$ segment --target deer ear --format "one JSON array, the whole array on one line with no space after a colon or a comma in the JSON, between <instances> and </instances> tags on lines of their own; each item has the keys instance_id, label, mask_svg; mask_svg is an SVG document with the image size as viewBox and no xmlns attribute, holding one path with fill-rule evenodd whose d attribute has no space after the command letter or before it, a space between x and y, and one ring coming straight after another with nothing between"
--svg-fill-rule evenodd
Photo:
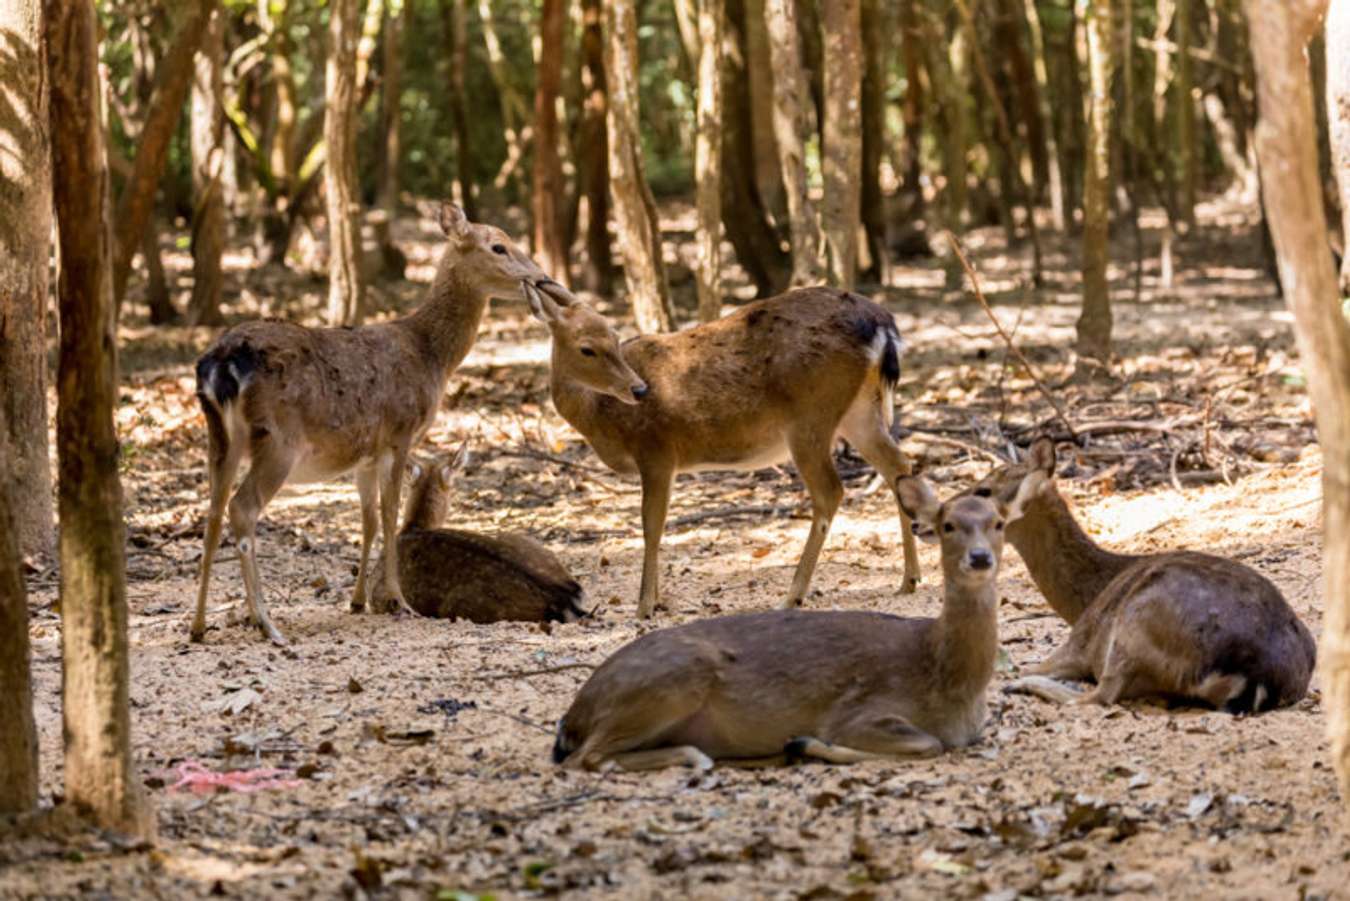
<instances>
[{"instance_id":1,"label":"deer ear","mask_svg":"<svg viewBox=\"0 0 1350 901\"><path fill-rule=\"evenodd\" d=\"M1044 487L1050 483L1050 477L1044 470L1037 468L1025 475L1017 486L1016 491L1012 497L1005 502L1006 516L1009 522L1019 519L1024 515L1027 507L1041 492ZM1050 466L1053 472L1053 459ZM1051 450L1053 454L1053 444Z\"/></svg>"},{"instance_id":2,"label":"deer ear","mask_svg":"<svg viewBox=\"0 0 1350 901\"><path fill-rule=\"evenodd\" d=\"M544 292L538 289L527 281L522 281L522 287L532 313L535 318L546 324L550 324L559 320L562 312L560 306L555 302Z\"/></svg>"},{"instance_id":3,"label":"deer ear","mask_svg":"<svg viewBox=\"0 0 1350 901\"><path fill-rule=\"evenodd\" d=\"M1054 475L1056 463L1056 453L1054 440L1046 435L1037 439L1032 445L1028 452L1027 461L1033 470L1039 471L1050 477Z\"/></svg>"},{"instance_id":4,"label":"deer ear","mask_svg":"<svg viewBox=\"0 0 1350 901\"><path fill-rule=\"evenodd\" d=\"M425 472L425 468L422 462L414 459L409 462L407 468L408 477L413 482L420 480Z\"/></svg>"},{"instance_id":5,"label":"deer ear","mask_svg":"<svg viewBox=\"0 0 1350 901\"><path fill-rule=\"evenodd\" d=\"M441 476L444 482L448 484L454 473L466 467L471 458L469 443L466 439L460 445L450 459L444 462L441 467Z\"/></svg>"},{"instance_id":6,"label":"deer ear","mask_svg":"<svg viewBox=\"0 0 1350 901\"><path fill-rule=\"evenodd\" d=\"M937 519L941 506L932 488L925 479L915 476L907 476L899 479L896 486L900 504L905 513L911 520L911 528L915 535L922 540L931 543L937 540Z\"/></svg>"},{"instance_id":7,"label":"deer ear","mask_svg":"<svg viewBox=\"0 0 1350 901\"><path fill-rule=\"evenodd\" d=\"M444 234L449 238L461 239L467 234L470 224L466 215L460 206L450 201L444 201L441 206L439 214L439 224Z\"/></svg>"}]
</instances>

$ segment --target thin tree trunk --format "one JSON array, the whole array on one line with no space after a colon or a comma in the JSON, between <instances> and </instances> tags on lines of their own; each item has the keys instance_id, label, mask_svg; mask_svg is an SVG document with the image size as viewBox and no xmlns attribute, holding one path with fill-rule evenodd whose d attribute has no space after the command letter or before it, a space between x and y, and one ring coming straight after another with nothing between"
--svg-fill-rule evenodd
<instances>
[{"instance_id":1,"label":"thin tree trunk","mask_svg":"<svg viewBox=\"0 0 1350 901\"><path fill-rule=\"evenodd\" d=\"M1181 219L1189 226L1194 226L1197 182L1197 164L1195 120L1195 102L1193 96L1193 66L1190 52L1193 11L1191 0L1175 0L1175 20L1177 59L1174 100L1176 104L1175 143L1180 184L1179 198Z\"/></svg>"},{"instance_id":2,"label":"thin tree trunk","mask_svg":"<svg viewBox=\"0 0 1350 901\"><path fill-rule=\"evenodd\" d=\"M175 132L192 82L195 56L215 4L214 0L197 0L189 5L166 55L159 65L154 89L145 123L140 132L132 175L121 191L114 220L118 228L113 267L113 287L116 304L120 309L135 252L141 247L144 231L152 210L171 141Z\"/></svg>"},{"instance_id":3,"label":"thin tree trunk","mask_svg":"<svg viewBox=\"0 0 1350 901\"><path fill-rule=\"evenodd\" d=\"M828 271L832 284L850 290L856 278L858 237L861 199L861 106L858 100L862 88L863 59L860 0L830 0L822 5L823 58L828 61L824 75L825 117L822 132L822 166L824 189L822 224L826 242Z\"/></svg>"},{"instance_id":4,"label":"thin tree trunk","mask_svg":"<svg viewBox=\"0 0 1350 901\"><path fill-rule=\"evenodd\" d=\"M377 190L377 204L383 215L380 252L385 276L402 278L407 258L392 242L391 228L398 211L401 156L403 41L404 24L409 14L410 0L388 0L385 11L386 19L383 30L383 67L381 85L378 185Z\"/></svg>"},{"instance_id":5,"label":"thin tree trunk","mask_svg":"<svg viewBox=\"0 0 1350 901\"><path fill-rule=\"evenodd\" d=\"M1316 150L1316 124L1306 51L1327 7L1326 0L1246 0L1256 70L1260 117L1255 134L1265 202L1287 301L1295 317L1295 331L1317 422L1318 439L1323 451L1324 573L1325 620L1320 665L1333 764L1339 779L1343 802L1350 804L1350 325L1342 311L1335 272L1326 249L1328 236ZM1345 37L1346 0L1333 0L1326 41L1338 67L1350 53Z\"/></svg>"},{"instance_id":6,"label":"thin tree trunk","mask_svg":"<svg viewBox=\"0 0 1350 901\"><path fill-rule=\"evenodd\" d=\"M146 290L149 313L149 321L153 324L168 324L176 321L178 316L170 298L166 274L161 257L159 226L153 209L143 232L141 251L146 270Z\"/></svg>"},{"instance_id":7,"label":"thin tree trunk","mask_svg":"<svg viewBox=\"0 0 1350 901\"><path fill-rule=\"evenodd\" d=\"M1025 13L1031 45L1032 61L1039 114L1046 126L1043 132L1046 148L1047 181L1052 223L1055 230L1063 232L1067 225L1065 189L1053 113L1050 104L1050 89L1046 61L1046 53L1041 22L1035 0L1024 0Z\"/></svg>"},{"instance_id":8,"label":"thin tree trunk","mask_svg":"<svg viewBox=\"0 0 1350 901\"><path fill-rule=\"evenodd\" d=\"M609 219L607 114L608 94L604 68L604 39L601 0L582 0L582 25L581 48L584 99L578 144L577 164L581 181L580 190L587 201L587 225L585 238L586 260L582 282L585 287L601 294L609 294L612 285L613 263L608 224Z\"/></svg>"},{"instance_id":9,"label":"thin tree trunk","mask_svg":"<svg viewBox=\"0 0 1350 901\"><path fill-rule=\"evenodd\" d=\"M1345 0L1332 0L1326 22L1326 98L1332 166L1337 181L1340 199L1343 250L1340 271L1340 288L1343 296L1350 296L1350 3Z\"/></svg>"},{"instance_id":10,"label":"thin tree trunk","mask_svg":"<svg viewBox=\"0 0 1350 901\"><path fill-rule=\"evenodd\" d=\"M357 32L356 0L334 0L330 5L329 48L326 72L326 97L324 131L327 150L325 185L329 239L329 291L327 317L331 326L358 326L364 315L364 290L361 267L361 245L357 206L355 139L357 108L356 52Z\"/></svg>"},{"instance_id":11,"label":"thin tree trunk","mask_svg":"<svg viewBox=\"0 0 1350 901\"><path fill-rule=\"evenodd\" d=\"M822 271L820 255L821 239L818 218L810 197L804 144L808 129L806 110L802 104L806 87L800 46L795 0L766 0L765 11L773 78L773 123L785 189L792 248L792 286L819 284Z\"/></svg>"},{"instance_id":12,"label":"thin tree trunk","mask_svg":"<svg viewBox=\"0 0 1350 901\"><path fill-rule=\"evenodd\" d=\"M194 80L192 85L190 142L194 199L191 248L193 259L193 287L186 318L189 325L216 324L221 323L222 261L226 222L221 179L224 162L224 115L220 100L223 89L222 79L224 11L217 9L212 15L196 59Z\"/></svg>"},{"instance_id":13,"label":"thin tree trunk","mask_svg":"<svg viewBox=\"0 0 1350 901\"><path fill-rule=\"evenodd\" d=\"M1082 78L1079 70L1078 37L1079 21L1074 3L1067 2L1064 9L1067 27L1051 29L1046 21L1042 22L1047 60L1053 59L1054 63L1049 72L1058 146L1061 154L1060 166L1065 194L1065 219L1072 219L1073 211L1079 206L1084 175L1086 125L1084 115L1086 105Z\"/></svg>"},{"instance_id":14,"label":"thin tree trunk","mask_svg":"<svg viewBox=\"0 0 1350 901\"><path fill-rule=\"evenodd\" d=\"M922 136L926 99L922 73L921 28L917 20L918 7L913 2L900 5L899 17L902 66L905 74L905 89L902 113L904 129L903 159L899 167L903 174L902 191L909 201L904 204L897 204L897 209L907 216L905 220L895 222L898 227L910 226L908 217L921 215L924 202L922 182Z\"/></svg>"},{"instance_id":15,"label":"thin tree trunk","mask_svg":"<svg viewBox=\"0 0 1350 901\"><path fill-rule=\"evenodd\" d=\"M469 220L476 221L479 217L469 130L466 91L466 73L468 62L467 0L441 0L447 43L451 48L450 59L450 107L455 137L456 159L459 202Z\"/></svg>"},{"instance_id":16,"label":"thin tree trunk","mask_svg":"<svg viewBox=\"0 0 1350 901\"><path fill-rule=\"evenodd\" d=\"M0 387L0 479L0 489L10 500L21 553L46 553L52 549L53 519L47 428L46 320L51 231L51 170L42 37L42 0L0 4L0 34L6 35L6 50L0 54L0 80L9 99L0 108Z\"/></svg>"},{"instance_id":17,"label":"thin tree trunk","mask_svg":"<svg viewBox=\"0 0 1350 901\"><path fill-rule=\"evenodd\" d=\"M501 104L502 121L507 154L493 181L493 187L500 191L505 188L525 156L525 146L530 136L531 129L525 125L528 114L526 103L512 81L509 66L497 32L497 24L493 10L492 0L478 0L477 7L482 28L490 73L497 88Z\"/></svg>"},{"instance_id":18,"label":"thin tree trunk","mask_svg":"<svg viewBox=\"0 0 1350 901\"><path fill-rule=\"evenodd\" d=\"M724 26L724 6L722 0L699 0L698 13L699 48L697 89L695 178L697 199L698 230L697 285L699 321L708 322L720 317L722 299L720 282L722 209L721 204L721 130L722 110L721 93L722 45Z\"/></svg>"},{"instance_id":19,"label":"thin tree trunk","mask_svg":"<svg viewBox=\"0 0 1350 901\"><path fill-rule=\"evenodd\" d=\"M1092 370L1081 365L1082 361L1091 361L1104 370L1110 359L1112 322L1107 273L1109 255L1112 107L1111 83L1113 64L1112 8L1109 0L1095 0L1087 21L1090 84L1087 151L1084 184L1083 268L1083 307L1077 326L1080 372L1088 376Z\"/></svg>"},{"instance_id":20,"label":"thin tree trunk","mask_svg":"<svg viewBox=\"0 0 1350 901\"><path fill-rule=\"evenodd\" d=\"M15 505L12 501L12 484L0 481L0 703L6 712L4 729L0 729L0 818L32 812L37 807L39 787L38 738L34 720L28 609ZM0 442L0 468L8 472L11 462L6 444ZM4 20L17 9L13 6L0 10L0 27L10 28L14 23ZM22 11L31 16L29 22L36 23L41 13L35 4ZM4 407L0 407L0 433L7 430ZM29 45L29 58L37 61Z\"/></svg>"},{"instance_id":21,"label":"thin tree trunk","mask_svg":"<svg viewBox=\"0 0 1350 901\"><path fill-rule=\"evenodd\" d=\"M885 205L881 182L882 147L888 142L885 122L885 102L889 56L886 38L892 24L880 0L861 0L861 27L865 66L861 94L861 183L860 216L865 234L868 253L868 275L873 281L885 285L889 280L889 259L887 250Z\"/></svg>"},{"instance_id":22,"label":"thin tree trunk","mask_svg":"<svg viewBox=\"0 0 1350 901\"><path fill-rule=\"evenodd\" d=\"M537 71L534 116L534 158L531 200L533 219L533 244L537 259L543 269L560 282L570 284L568 269L569 254L564 242L562 212L565 199L562 166L559 150L560 133L557 110L561 88L564 50L565 0L544 0L541 15L541 49Z\"/></svg>"},{"instance_id":23,"label":"thin tree trunk","mask_svg":"<svg viewBox=\"0 0 1350 901\"><path fill-rule=\"evenodd\" d=\"M773 122L773 74L765 16L766 0L745 0L745 61L751 113L751 134L754 150L756 187L765 207L776 220L781 220L786 210L784 185L782 180Z\"/></svg>"},{"instance_id":24,"label":"thin tree trunk","mask_svg":"<svg viewBox=\"0 0 1350 901\"><path fill-rule=\"evenodd\" d=\"M124 566L125 535L118 467L118 443L113 417L117 396L115 317L110 264L109 191L96 40L97 23L92 2L49 0L46 39L50 71L54 204L60 239L59 303L61 326L59 351L57 432L59 467L60 585L62 636L64 767L66 801L105 828L138 835L153 834L153 823L131 755L128 646Z\"/></svg>"},{"instance_id":25,"label":"thin tree trunk","mask_svg":"<svg viewBox=\"0 0 1350 901\"><path fill-rule=\"evenodd\" d=\"M1043 198L1049 177L1046 131L1046 118L1042 113L1040 91L1035 72L1035 63L1031 57L1027 43L1027 32L1024 28L1024 5L1021 0L997 0L994 33L995 44L1006 56L1019 116L1024 126L1026 145L1032 168L1032 182L1035 187L1034 199L1038 201Z\"/></svg>"},{"instance_id":26,"label":"thin tree trunk","mask_svg":"<svg viewBox=\"0 0 1350 901\"><path fill-rule=\"evenodd\" d=\"M636 9L633 0L609 0L605 5L606 37L604 59L609 97L607 121L610 181L629 297L638 328L645 333L670 331L673 321L662 253L661 238L654 200L647 183L640 140Z\"/></svg>"}]
</instances>

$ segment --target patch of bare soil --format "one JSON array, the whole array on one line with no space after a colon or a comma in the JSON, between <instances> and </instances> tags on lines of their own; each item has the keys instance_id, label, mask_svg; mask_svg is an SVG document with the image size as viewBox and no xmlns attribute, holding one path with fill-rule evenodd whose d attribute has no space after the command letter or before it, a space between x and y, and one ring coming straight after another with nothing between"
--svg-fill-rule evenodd
<instances>
[{"instance_id":1,"label":"patch of bare soil","mask_svg":"<svg viewBox=\"0 0 1350 901\"><path fill-rule=\"evenodd\" d=\"M547 397L545 332L516 304L496 304L429 443L443 452L470 436L481 463L462 477L450 524L463 528L524 530L549 543L582 582L596 611L593 620L549 629L348 614L359 535L358 501L349 481L288 490L267 510L259 538L271 613L293 646L278 650L226 617L243 593L231 545L216 570L207 643L187 642L205 502L204 428L193 397L190 361L211 334L128 326L120 426L124 435L136 753L161 824L153 848L132 851L100 835L65 843L33 838L0 844L0 896L513 897L517 896L863 898L924 894L975 897L1101 895L1312 897L1344 894L1350 874L1317 690L1297 707L1252 718L1141 705L1059 708L1000 688L1067 637L1010 548L1001 578L1001 656L982 742L925 762L607 775L562 772L549 762L553 727L593 665L647 629L713 615L770 608L782 600L805 535L806 496L789 469L686 477L678 483L662 560L668 610L653 625L634 622L641 549L636 485L608 472L558 417ZM1241 211L1209 210L1212 224L1181 245L1177 285L1165 290L1149 265L1135 301L1129 264L1114 267L1120 380L1058 391L1086 445L1061 466L1061 486L1093 533L1116 549L1202 548L1242 559L1272 578L1315 633L1321 631L1319 460L1285 310L1260 270L1257 240ZM1062 425L968 295L944 292L940 264L918 260L882 292L911 344L899 394L907 447L946 494L986 471L990 463L966 446L996 450ZM897 595L900 561L894 501L856 458L841 455L849 492L822 558L808 606L934 616L939 605L936 550L922 548L927 583L913 596ZM1047 288L1031 291L1025 251L1007 252L992 233L968 239L996 312L1050 385L1066 380L1078 299L1072 243L1050 247ZM33 632L45 793L61 791L59 672L53 572L33 576ZM243 314L269 312L312 319L322 285L304 278L253 272L242 262L231 271ZM252 793L171 791L184 760L219 771L274 767L299 784ZM426 280L436 244L411 222L399 223L417 277ZM394 311L416 302L420 285L384 286L380 301Z\"/></svg>"}]
</instances>

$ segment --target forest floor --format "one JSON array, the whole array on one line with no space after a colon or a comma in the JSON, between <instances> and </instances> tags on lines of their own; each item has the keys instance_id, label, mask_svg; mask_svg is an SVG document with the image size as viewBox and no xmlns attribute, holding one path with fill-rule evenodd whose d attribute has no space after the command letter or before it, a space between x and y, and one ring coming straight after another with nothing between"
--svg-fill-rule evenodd
<instances>
[{"instance_id":1,"label":"forest floor","mask_svg":"<svg viewBox=\"0 0 1350 901\"><path fill-rule=\"evenodd\" d=\"M605 470L548 401L546 333L518 302L494 302L473 353L455 377L427 450L446 451L469 437L479 462L460 478L449 520L458 528L528 531L551 546L584 586L596 612L588 621L545 628L349 614L360 527L351 481L286 489L264 515L259 550L271 613L292 646L279 650L225 615L243 595L232 544L215 570L206 643L187 642L205 507L204 425L193 396L192 362L214 332L145 325L138 310L124 327L122 403L135 756L159 820L158 840L145 848L90 834L68 844L39 836L0 844L0 896L167 897L496 896L865 898L920 894L985 897L1145 894L1181 897L1343 897L1350 868L1317 687L1296 707L1251 718L1145 705L1059 708L1001 687L1067 637L1009 548L1001 575L1000 654L983 739L973 747L924 762L606 775L560 771L548 760L554 726L593 666L642 632L695 618L776 607L785 592L806 532L806 497L790 468L680 478L661 559L668 611L651 624L634 620L641 551L638 486ZM1060 486L1092 533L1116 550L1201 548L1243 560L1271 578L1316 635L1321 629L1320 460L1286 311L1264 273L1251 211L1209 205L1201 229L1179 243L1175 285L1158 284L1157 229L1146 229L1142 293L1134 299L1131 241L1117 243L1113 279L1119 357L1113 382L1053 389L1087 446L1061 453ZM990 463L957 444L999 449L1061 425L968 293L945 291L942 264L933 258L898 262L884 297L909 344L898 396L906 445L944 496L986 472ZM840 456L849 491L822 557L806 607L935 616L940 604L936 550L920 546L926 579L916 595L898 595L900 558L894 502L854 457ZM1032 290L1027 248L1009 251L992 228L966 238L994 309L1051 387L1066 382L1079 299L1075 244L1066 238L1047 245L1045 286ZM32 631L44 799L62 790L55 571L39 560L31 579ZM317 320L325 286L314 276L255 269L244 251L229 260L232 313ZM433 225L410 218L397 224L413 281L376 288L376 303L389 315L416 304L439 250ZM172 791L183 761L222 771L275 766L293 783L254 793ZM180 302L187 289L189 261L179 252L165 258ZM687 237L689 215L669 210L670 233Z\"/></svg>"}]
</instances>

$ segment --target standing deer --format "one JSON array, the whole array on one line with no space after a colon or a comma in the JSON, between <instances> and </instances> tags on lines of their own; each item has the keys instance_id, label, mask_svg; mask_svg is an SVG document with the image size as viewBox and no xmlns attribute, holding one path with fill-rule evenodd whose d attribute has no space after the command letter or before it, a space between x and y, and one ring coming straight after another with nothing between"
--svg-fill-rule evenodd
<instances>
[{"instance_id":1,"label":"standing deer","mask_svg":"<svg viewBox=\"0 0 1350 901\"><path fill-rule=\"evenodd\" d=\"M552 335L551 394L558 412L584 436L601 459L615 471L641 476L644 549L638 616L651 617L659 601L658 554L675 473L709 469L756 469L792 459L812 499L812 525L784 605L799 606L809 587L815 565L844 491L830 454L837 437L844 437L882 476L894 493L897 480L912 468L890 433L902 342L890 313L860 295L824 288L801 289L750 304L727 317L677 333L641 336L622 344L606 320L584 303L566 303L526 286L534 315L548 326ZM902 506L900 516L905 565L902 592L913 592L919 579L917 550Z\"/></svg>"},{"instance_id":2,"label":"standing deer","mask_svg":"<svg viewBox=\"0 0 1350 901\"><path fill-rule=\"evenodd\" d=\"M459 207L446 202L440 211L440 224L448 242L426 300L416 312L402 319L355 328L312 328L274 320L247 322L223 333L197 363L198 398L208 423L210 498L192 640L203 640L209 577L230 490L242 461L248 457L251 465L228 503L230 525L238 546L249 617L274 643L286 643L267 615L256 558L255 533L258 516L285 483L323 481L354 471L362 509L362 549L351 611L360 613L367 605L367 567L379 511L386 567L374 600L408 610L398 587L395 551L400 488L407 454L433 421L448 378L471 349L489 298L515 296L525 283L569 301L572 296L553 281L498 228L469 222Z\"/></svg>"},{"instance_id":3,"label":"standing deer","mask_svg":"<svg viewBox=\"0 0 1350 901\"><path fill-rule=\"evenodd\" d=\"M762 758L809 757L842 764L871 759L929 756L976 741L987 717L985 693L993 673L998 648L996 578L1004 540L1004 524L1017 505L961 496L942 505L922 478L905 476L896 483L901 505L924 529L925 538L940 541L944 584L943 610L937 618L901 618L877 612L784 610L713 618L649 633L618 650L592 674L559 724L552 759L570 768L643 770L683 764L707 770L716 759L762 762Z\"/></svg>"},{"instance_id":4,"label":"standing deer","mask_svg":"<svg viewBox=\"0 0 1350 901\"><path fill-rule=\"evenodd\" d=\"M1199 702L1232 712L1258 712L1292 704L1304 697L1315 662L1316 648L1311 634L1274 585L1250 567L1231 560L1199 552L1175 551L1143 555L1120 555L1101 548L1083 531L1054 484L1055 446L1051 439L1037 439L1023 462L1000 467L973 488L973 495L1002 499L1031 485L1021 518L1010 520L1006 536L1022 557L1036 585L1053 609L1073 627L1067 642L1008 689L1032 693L1052 701L1109 704L1128 699L1155 697ZM1096 688L1082 693L1056 680L1095 680Z\"/></svg>"}]
</instances>

